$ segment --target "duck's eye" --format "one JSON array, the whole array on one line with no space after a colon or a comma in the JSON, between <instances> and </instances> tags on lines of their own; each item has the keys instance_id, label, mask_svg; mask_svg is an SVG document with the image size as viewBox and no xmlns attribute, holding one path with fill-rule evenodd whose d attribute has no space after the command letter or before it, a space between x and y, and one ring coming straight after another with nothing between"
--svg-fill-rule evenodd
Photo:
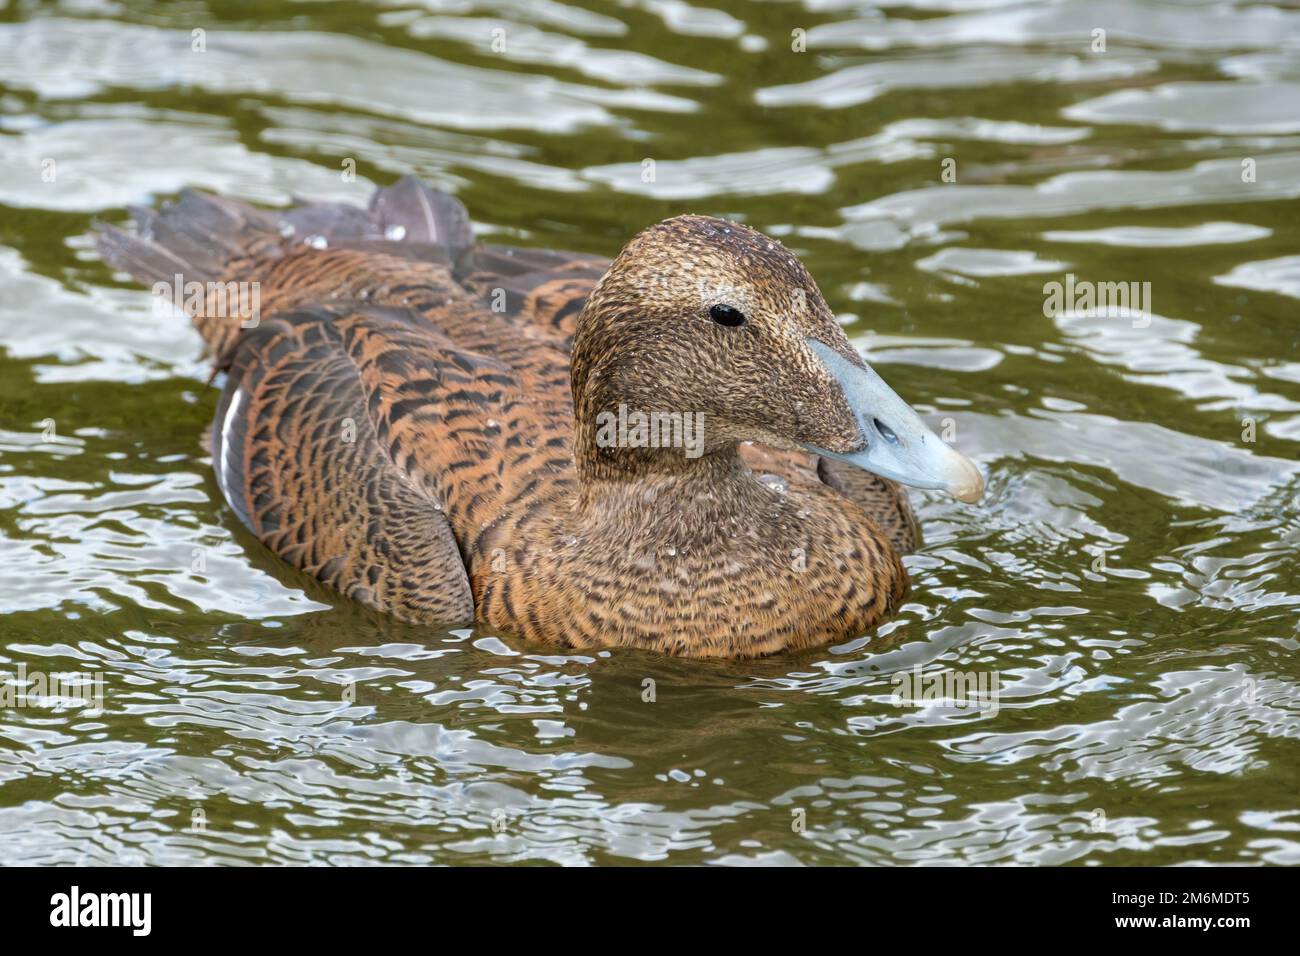
<instances>
[{"instance_id":1,"label":"duck's eye","mask_svg":"<svg viewBox=\"0 0 1300 956\"><path fill-rule=\"evenodd\" d=\"M725 304L715 304L710 309L710 317L718 324L729 327L736 327L745 323L746 317L740 310Z\"/></svg>"}]
</instances>

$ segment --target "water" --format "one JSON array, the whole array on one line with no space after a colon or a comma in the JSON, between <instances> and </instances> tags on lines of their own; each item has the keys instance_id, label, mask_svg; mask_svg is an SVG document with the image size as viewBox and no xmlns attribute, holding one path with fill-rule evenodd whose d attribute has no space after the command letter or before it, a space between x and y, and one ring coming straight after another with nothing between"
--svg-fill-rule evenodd
<instances>
[{"instance_id":1,"label":"water","mask_svg":"<svg viewBox=\"0 0 1300 956\"><path fill-rule=\"evenodd\" d=\"M1300 9L1266 4L924 0L881 8L846 0L799 4L734 0L386 0L358 4L70 1L7 4L0 21L0 548L0 672L103 674L103 712L45 700L0 714L0 863L921 863L1300 863L1298 651L1300 518ZM462 196L484 237L612 254L640 226L683 211L732 215L778 236L799 252L882 375L988 470L990 494L974 508L916 494L926 535L908 604L880 633L811 654L738 664L668 661L639 653L563 654L484 632L406 628L344 604L263 552L222 505L197 438L215 406L197 336L112 275L91 252L90 225L192 185L274 205L294 195L355 200L410 171ZM915 669L999 679L998 709L897 706L896 690ZM1044 309L1046 284L1149 282L1149 311L1133 317Z\"/></svg>"}]
</instances>

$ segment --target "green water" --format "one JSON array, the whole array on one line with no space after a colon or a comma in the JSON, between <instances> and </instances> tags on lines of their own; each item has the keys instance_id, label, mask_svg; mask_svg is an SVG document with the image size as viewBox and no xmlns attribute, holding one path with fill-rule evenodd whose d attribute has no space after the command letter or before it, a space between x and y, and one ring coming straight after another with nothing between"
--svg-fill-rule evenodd
<instances>
[{"instance_id":1,"label":"green water","mask_svg":"<svg viewBox=\"0 0 1300 956\"><path fill-rule=\"evenodd\" d=\"M0 712L0 863L1073 863L1077 864L1298 863L1300 536L1300 9L1253 3L922 1L877 7L847 0L803 4L733 0L396 0L329 4L69 0L0 8L0 673L103 675L102 712L42 698ZM926 534L907 605L880 633L804 656L737 664L679 662L638 653L563 654L480 631L411 629L348 606L263 552L222 504L197 439L215 407L197 336L103 266L91 251L91 225L192 185L275 206L296 195L352 201L410 171L462 197L484 238L612 254L641 225L685 211L734 216L780 237L803 257L854 339L893 386L987 470L990 492L977 507L914 494ZM998 707L899 706L899 681L915 669L999 679ZM1149 282L1149 311L1134 317L1045 309L1045 283Z\"/></svg>"}]
</instances>

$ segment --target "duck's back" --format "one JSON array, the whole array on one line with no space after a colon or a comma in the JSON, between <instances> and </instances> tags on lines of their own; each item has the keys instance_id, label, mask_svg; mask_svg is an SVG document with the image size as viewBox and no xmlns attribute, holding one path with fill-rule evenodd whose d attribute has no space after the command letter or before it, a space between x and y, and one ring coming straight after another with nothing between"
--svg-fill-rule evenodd
<instances>
[{"instance_id":1,"label":"duck's back","mask_svg":"<svg viewBox=\"0 0 1300 956\"><path fill-rule=\"evenodd\" d=\"M466 562L499 553L487 536L506 536L543 501L565 493L573 481L566 330L599 272L580 256L471 247L467 216L459 203L408 178L377 194L368 211L346 205L310 204L276 216L230 201L189 192L160 212L137 210L138 234L107 228L100 234L103 257L146 283L214 283L193 320L227 378L211 432L212 463L223 494L242 523L282 558L355 599L410 620L472 620L475 606ZM256 316L229 307L236 300L258 305ZM243 300L229 283L248 283Z\"/></svg>"}]
</instances>

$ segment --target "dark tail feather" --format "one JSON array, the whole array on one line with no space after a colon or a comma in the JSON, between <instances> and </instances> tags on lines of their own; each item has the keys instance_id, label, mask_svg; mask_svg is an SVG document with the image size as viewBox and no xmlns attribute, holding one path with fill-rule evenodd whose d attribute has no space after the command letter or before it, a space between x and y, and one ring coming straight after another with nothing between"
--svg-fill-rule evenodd
<instances>
[{"instance_id":1,"label":"dark tail feather","mask_svg":"<svg viewBox=\"0 0 1300 956\"><path fill-rule=\"evenodd\" d=\"M188 283L225 283L237 279L257 280L259 267L293 248L352 248L450 265L473 243L468 216L458 199L434 191L410 176L391 187L377 191L368 209L336 202L306 202L282 211L262 211L236 201L187 190L158 210L133 206L134 232L98 223L97 247L104 261L149 286L161 282L185 288ZM220 355L241 332L224 317L197 315L192 320L212 351Z\"/></svg>"},{"instance_id":2,"label":"dark tail feather","mask_svg":"<svg viewBox=\"0 0 1300 956\"><path fill-rule=\"evenodd\" d=\"M323 239L328 247L350 247L451 264L472 244L473 238L468 215L463 205L451 195L434 191L415 177L407 175L392 186L378 190L373 194L368 209L338 202L300 202L279 216L280 233L290 242Z\"/></svg>"},{"instance_id":3,"label":"dark tail feather","mask_svg":"<svg viewBox=\"0 0 1300 956\"><path fill-rule=\"evenodd\" d=\"M137 230L133 233L99 223L98 249L105 262L128 273L144 284L173 280L178 273L184 281L215 282L226 277L231 261L277 245L280 238L274 217L244 204L185 189L175 203L167 204L157 211L144 207L130 207Z\"/></svg>"},{"instance_id":4,"label":"dark tail feather","mask_svg":"<svg viewBox=\"0 0 1300 956\"><path fill-rule=\"evenodd\" d=\"M155 242L106 224L96 222L97 234L97 248L103 260L115 269L126 272L143 284L152 285L159 281L171 282L177 273L185 274L194 271L192 264L174 254Z\"/></svg>"},{"instance_id":5,"label":"dark tail feather","mask_svg":"<svg viewBox=\"0 0 1300 956\"><path fill-rule=\"evenodd\" d=\"M352 245L380 251L390 242L405 247L393 253L454 264L474 242L466 208L451 195L437 192L410 175L392 186L376 191L368 209L336 202L305 202L280 212L265 212L239 202L185 189L176 200L157 211L144 207L130 208L137 228L134 233L99 223L97 245L105 262L146 284L172 280L180 272L186 281L221 281L229 278L230 264L237 259L277 253L287 246L319 239L331 247Z\"/></svg>"},{"instance_id":6,"label":"dark tail feather","mask_svg":"<svg viewBox=\"0 0 1300 956\"><path fill-rule=\"evenodd\" d=\"M406 175L392 186L377 191L370 203L370 214L382 237L446 249L447 261L454 263L473 244L473 235L467 211L461 202L449 194L434 191L414 176Z\"/></svg>"}]
</instances>

